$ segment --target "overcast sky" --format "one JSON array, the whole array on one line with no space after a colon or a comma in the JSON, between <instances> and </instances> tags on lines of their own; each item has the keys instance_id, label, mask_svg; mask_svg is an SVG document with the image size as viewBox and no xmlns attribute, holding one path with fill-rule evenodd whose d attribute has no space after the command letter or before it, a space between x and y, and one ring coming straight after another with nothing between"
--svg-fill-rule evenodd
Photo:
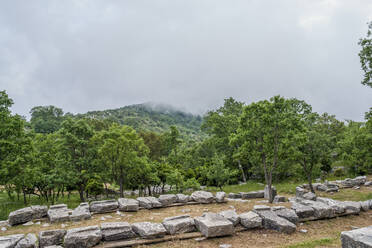
<instances>
[{"instance_id":1,"label":"overcast sky","mask_svg":"<svg viewBox=\"0 0 372 248\"><path fill-rule=\"evenodd\" d=\"M360 84L362 76L358 55L359 49L358 40L366 35L368 21L372 21L372 0L192 0L127 0L123 1L95 0L75 1L61 0L13 0L0 2L0 90L6 90L15 103L11 110L25 116L34 105L54 105L62 108L66 112L86 112L90 110L101 110L150 101L168 103L195 113L202 113L223 103L223 99L231 96L248 103L278 95L302 99L310 103L315 111L333 113L340 119L363 120L364 113L372 106L372 88Z\"/></svg>"}]
</instances>

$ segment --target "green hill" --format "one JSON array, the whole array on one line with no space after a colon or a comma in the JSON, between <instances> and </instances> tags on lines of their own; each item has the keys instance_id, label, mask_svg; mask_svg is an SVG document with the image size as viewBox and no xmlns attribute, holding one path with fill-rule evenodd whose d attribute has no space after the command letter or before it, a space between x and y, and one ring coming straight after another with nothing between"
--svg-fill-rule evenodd
<instances>
[{"instance_id":1,"label":"green hill","mask_svg":"<svg viewBox=\"0 0 372 248\"><path fill-rule=\"evenodd\" d=\"M202 121L202 117L199 115L195 115L178 110L173 107L168 105L146 103L142 104L131 105L119 108L100 111L91 111L84 114L79 114L76 116L100 119L108 119L119 123L123 125L127 125L132 127L138 131L143 130L147 130L160 133L162 132L169 131L170 126L176 126L184 138L196 140L200 140L204 135L200 129Z\"/></svg>"}]
</instances>

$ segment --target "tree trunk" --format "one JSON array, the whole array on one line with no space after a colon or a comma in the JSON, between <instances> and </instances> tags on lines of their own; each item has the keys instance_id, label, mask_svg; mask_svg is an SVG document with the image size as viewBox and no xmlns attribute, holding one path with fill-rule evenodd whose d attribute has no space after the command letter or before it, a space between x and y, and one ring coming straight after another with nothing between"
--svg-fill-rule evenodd
<instances>
[{"instance_id":1,"label":"tree trunk","mask_svg":"<svg viewBox=\"0 0 372 248\"><path fill-rule=\"evenodd\" d=\"M122 197L123 199L124 195L123 182L123 178L121 175L119 179L120 193L120 197Z\"/></svg>"},{"instance_id":2,"label":"tree trunk","mask_svg":"<svg viewBox=\"0 0 372 248\"><path fill-rule=\"evenodd\" d=\"M108 188L106 183L104 183L105 190L106 196L106 198L109 198L108 192Z\"/></svg>"},{"instance_id":3,"label":"tree trunk","mask_svg":"<svg viewBox=\"0 0 372 248\"><path fill-rule=\"evenodd\" d=\"M243 168L241 164L240 159L238 159L238 164L239 168L241 171L243 179L243 182L246 183L247 179L246 181L246 176Z\"/></svg>"},{"instance_id":4,"label":"tree trunk","mask_svg":"<svg viewBox=\"0 0 372 248\"><path fill-rule=\"evenodd\" d=\"M25 190L21 190L23 191L23 195L24 205L27 205L27 198Z\"/></svg>"},{"instance_id":5,"label":"tree trunk","mask_svg":"<svg viewBox=\"0 0 372 248\"><path fill-rule=\"evenodd\" d=\"M80 185L79 193L80 197L80 201L83 202L85 202L84 193L84 189L83 185Z\"/></svg>"},{"instance_id":6,"label":"tree trunk","mask_svg":"<svg viewBox=\"0 0 372 248\"><path fill-rule=\"evenodd\" d=\"M151 186L148 186L148 193L150 197L152 195Z\"/></svg>"},{"instance_id":7,"label":"tree trunk","mask_svg":"<svg viewBox=\"0 0 372 248\"><path fill-rule=\"evenodd\" d=\"M316 193L315 192L313 188L312 181L312 177L311 173L307 173L307 176L310 189L312 193Z\"/></svg>"}]
</instances>

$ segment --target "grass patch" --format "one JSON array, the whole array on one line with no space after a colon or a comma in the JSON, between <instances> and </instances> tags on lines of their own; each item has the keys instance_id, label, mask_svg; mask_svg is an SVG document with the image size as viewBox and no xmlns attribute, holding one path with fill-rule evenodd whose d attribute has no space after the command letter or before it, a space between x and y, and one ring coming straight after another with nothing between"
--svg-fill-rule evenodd
<instances>
[{"instance_id":1,"label":"grass patch","mask_svg":"<svg viewBox=\"0 0 372 248\"><path fill-rule=\"evenodd\" d=\"M223 191L227 193L232 193L247 192L252 191L263 190L265 185L265 184L258 182L253 181L249 181L245 184L233 185L228 185L223 187ZM297 186L303 183L299 182L292 182L288 181L288 182L273 183L273 184L276 188L279 194L295 194L295 190ZM220 191L220 189L216 187L208 187L207 190L214 192Z\"/></svg>"},{"instance_id":2,"label":"grass patch","mask_svg":"<svg viewBox=\"0 0 372 248\"><path fill-rule=\"evenodd\" d=\"M0 220L5 220L7 219L10 212L29 206L34 205L52 205L52 203L51 202L47 202L43 199L33 195L29 197L27 197L28 204L24 205L22 196L21 194L19 200L16 195L14 195L14 199L9 199L9 198L6 192L0 192ZM67 204L69 208L76 208L80 203L80 201L79 194L75 193L72 193L69 199L66 194L62 199L61 197L53 204L58 204L63 203Z\"/></svg>"},{"instance_id":3,"label":"grass patch","mask_svg":"<svg viewBox=\"0 0 372 248\"><path fill-rule=\"evenodd\" d=\"M336 239L339 237L334 237L336 238L323 238L315 240L307 241L296 244L291 245L287 246L284 247L288 248L314 248L319 246L328 245L333 243L338 240Z\"/></svg>"}]
</instances>

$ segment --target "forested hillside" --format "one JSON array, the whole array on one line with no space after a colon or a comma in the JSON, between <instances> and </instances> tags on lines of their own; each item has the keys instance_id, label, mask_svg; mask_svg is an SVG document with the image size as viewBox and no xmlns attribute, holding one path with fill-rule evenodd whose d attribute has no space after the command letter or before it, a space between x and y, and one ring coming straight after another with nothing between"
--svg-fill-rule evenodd
<instances>
[{"instance_id":1,"label":"forested hillside","mask_svg":"<svg viewBox=\"0 0 372 248\"><path fill-rule=\"evenodd\" d=\"M146 103L142 104L131 105L119 108L100 111L91 111L84 114L78 114L77 117L85 117L103 120L107 119L122 125L127 125L132 127L138 131L151 131L159 133L162 133L169 130L171 126L176 126L183 138L196 140L200 140L203 135L200 129L202 121L202 117L198 115L195 115L178 110L168 105Z\"/></svg>"}]
</instances>

